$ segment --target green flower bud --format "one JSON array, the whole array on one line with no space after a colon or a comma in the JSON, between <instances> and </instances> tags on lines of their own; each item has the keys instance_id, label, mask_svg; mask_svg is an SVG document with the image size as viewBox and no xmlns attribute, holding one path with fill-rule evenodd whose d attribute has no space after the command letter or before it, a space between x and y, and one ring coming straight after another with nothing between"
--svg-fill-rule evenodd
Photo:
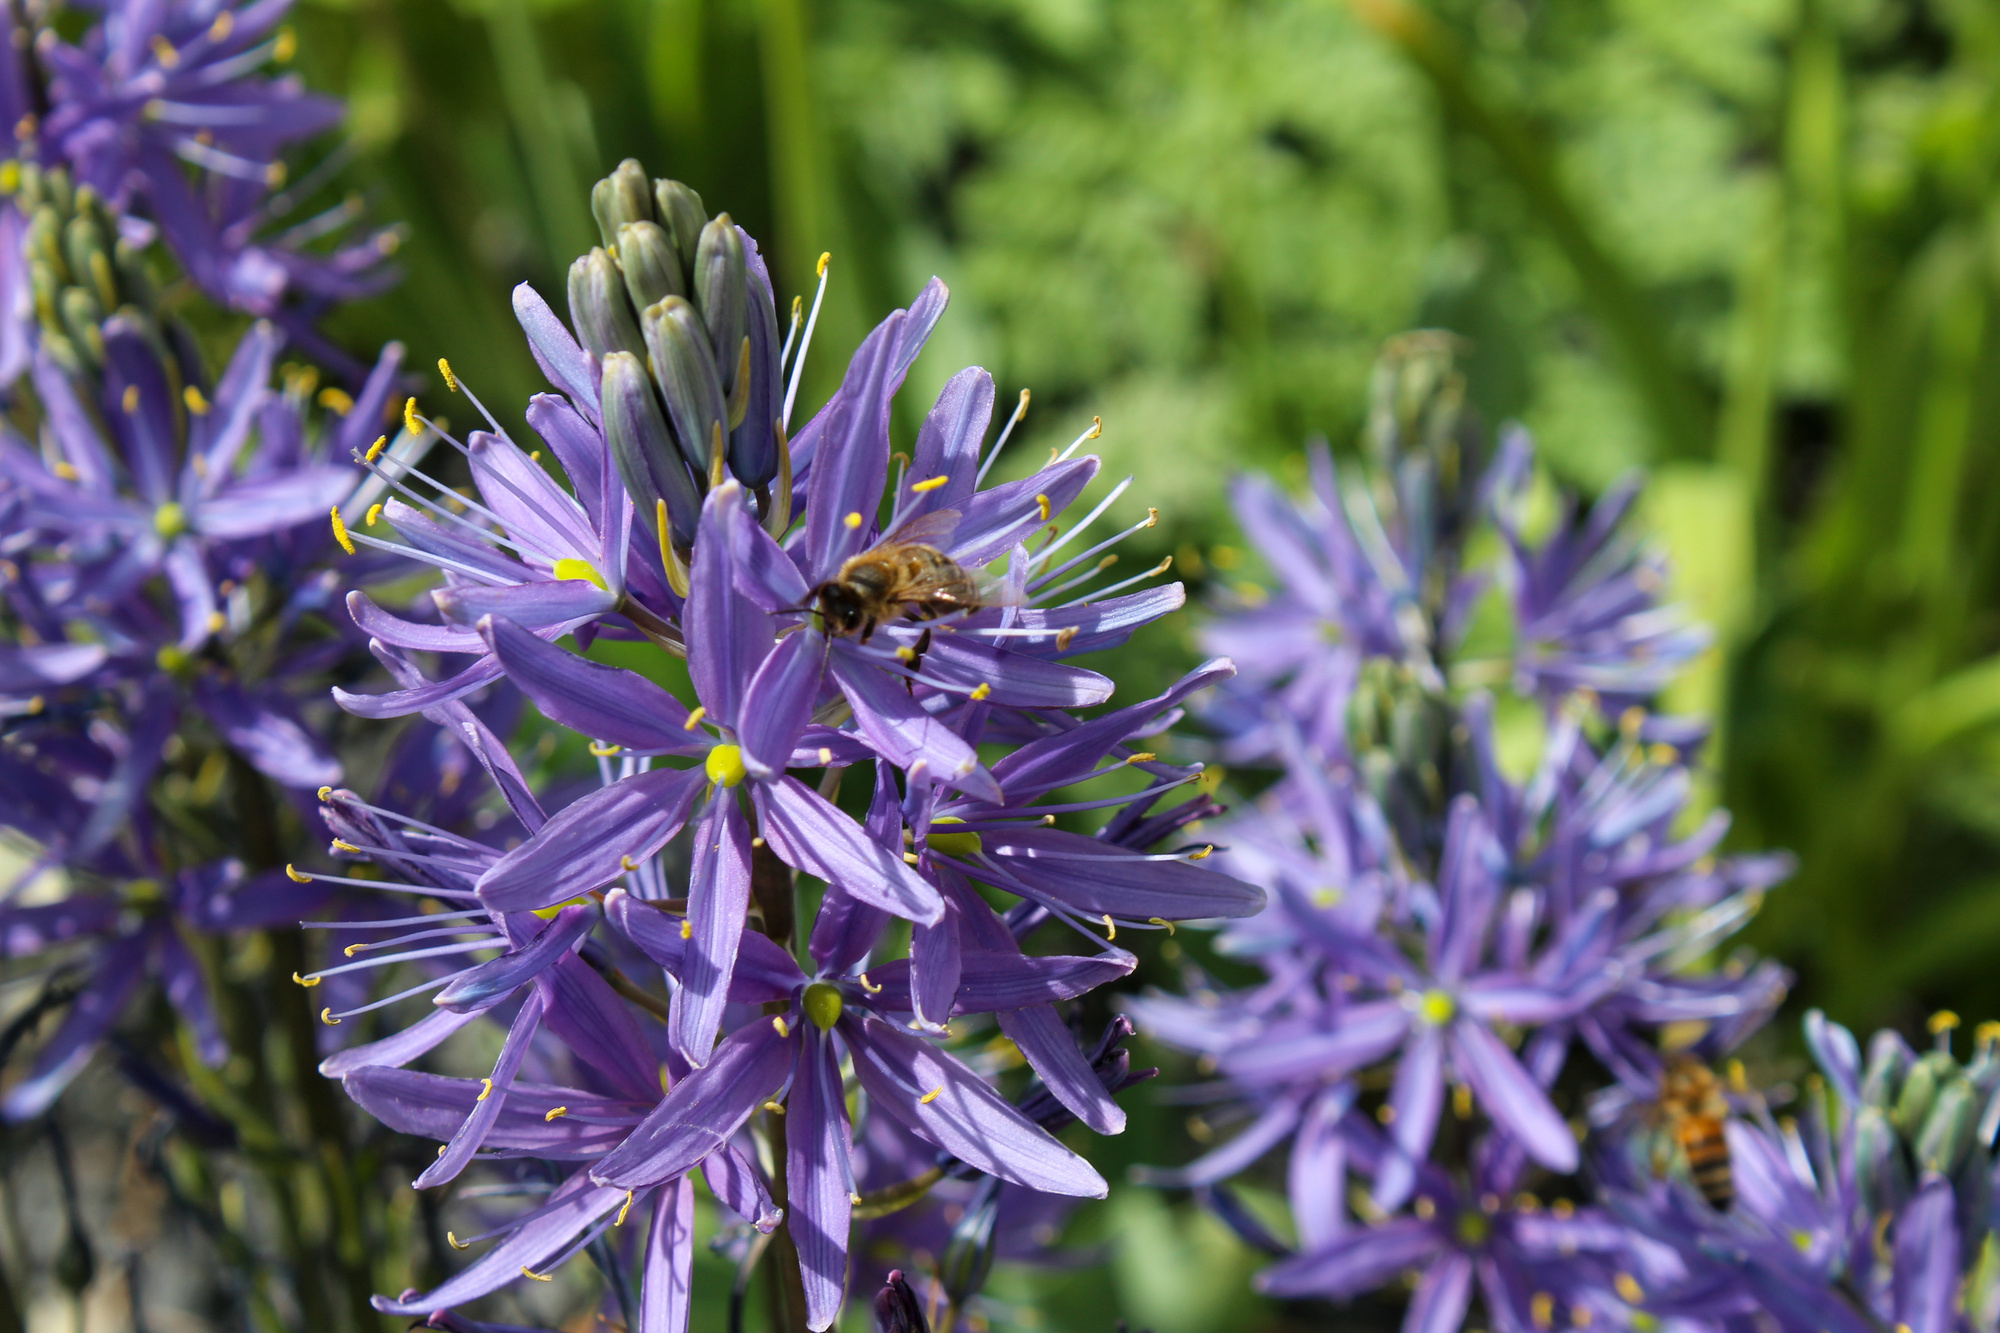
<instances>
[{"instance_id":1,"label":"green flower bud","mask_svg":"<svg viewBox=\"0 0 2000 1333\"><path fill-rule=\"evenodd\" d=\"M1892 1032L1882 1031L1871 1040L1862 1085L1862 1100L1870 1105L1886 1110L1896 1099L1911 1061L1907 1046Z\"/></svg>"},{"instance_id":2,"label":"green flower bud","mask_svg":"<svg viewBox=\"0 0 2000 1333\"><path fill-rule=\"evenodd\" d=\"M737 384L741 354L740 347L748 328L748 305L745 255L741 235L726 212L709 222L702 232L694 272L695 302L710 333L724 394L731 394Z\"/></svg>"},{"instance_id":3,"label":"green flower bud","mask_svg":"<svg viewBox=\"0 0 2000 1333\"><path fill-rule=\"evenodd\" d=\"M701 234L709 216L698 193L679 181L659 180L655 183L655 200L658 210L658 219L671 235L682 262L684 274L692 274L695 268Z\"/></svg>"},{"instance_id":4,"label":"green flower bud","mask_svg":"<svg viewBox=\"0 0 2000 1333\"><path fill-rule=\"evenodd\" d=\"M83 350L92 362L101 363L104 349L100 323L104 317L104 312L87 290L81 287L72 286L64 289L59 297L58 310L63 330L77 347Z\"/></svg>"},{"instance_id":5,"label":"green flower bud","mask_svg":"<svg viewBox=\"0 0 2000 1333\"><path fill-rule=\"evenodd\" d=\"M681 550L692 548L700 510L700 497L659 405L654 386L640 358L629 351L607 353L602 362L601 411L607 441L622 483L634 499L637 519L656 545L660 538L655 519L660 501L665 501L672 543Z\"/></svg>"},{"instance_id":6,"label":"green flower bud","mask_svg":"<svg viewBox=\"0 0 2000 1333\"><path fill-rule=\"evenodd\" d=\"M988 1177L971 1205L955 1226L939 1266L940 1281L953 1307L960 1308L982 1291L991 1269L994 1256L993 1236L998 1206L998 1180Z\"/></svg>"},{"instance_id":7,"label":"green flower bud","mask_svg":"<svg viewBox=\"0 0 2000 1333\"><path fill-rule=\"evenodd\" d=\"M1915 1139L1914 1148L1918 1169L1948 1175L1956 1171L1971 1143L1979 1109L1977 1089L1963 1077L1953 1076L1938 1091Z\"/></svg>"},{"instance_id":8,"label":"green flower bud","mask_svg":"<svg viewBox=\"0 0 2000 1333\"><path fill-rule=\"evenodd\" d=\"M634 310L643 310L670 295L685 296L681 263L668 232L656 223L645 221L623 225L617 236L617 257Z\"/></svg>"},{"instance_id":9,"label":"green flower bud","mask_svg":"<svg viewBox=\"0 0 2000 1333\"><path fill-rule=\"evenodd\" d=\"M642 165L635 159L627 158L610 175L596 183L591 193L591 206L604 246L609 248L615 245L620 226L635 222L653 220L653 213L648 178Z\"/></svg>"},{"instance_id":10,"label":"green flower bud","mask_svg":"<svg viewBox=\"0 0 2000 1333\"><path fill-rule=\"evenodd\" d=\"M64 252L74 278L79 285L88 285L102 308L116 308L120 303L119 294L113 281L104 234L96 223L86 216L79 216L70 220L64 230Z\"/></svg>"},{"instance_id":11,"label":"green flower bud","mask_svg":"<svg viewBox=\"0 0 2000 1333\"><path fill-rule=\"evenodd\" d=\"M67 283L71 278L61 244L62 220L53 205L45 204L35 210L30 219L25 251L31 262L37 262L49 266L60 282Z\"/></svg>"},{"instance_id":12,"label":"green flower bud","mask_svg":"<svg viewBox=\"0 0 2000 1333\"><path fill-rule=\"evenodd\" d=\"M1904 1082L1891 1114L1891 1122L1906 1139L1913 1139L1928 1117L1937 1094L1949 1081L1962 1077L1955 1060L1947 1053L1933 1051L1920 1058L1912 1067Z\"/></svg>"},{"instance_id":13,"label":"green flower bud","mask_svg":"<svg viewBox=\"0 0 2000 1333\"><path fill-rule=\"evenodd\" d=\"M646 346L618 269L605 249L593 248L589 254L573 261L568 276L568 292L572 321L585 347L601 360L614 351L642 353Z\"/></svg>"},{"instance_id":14,"label":"green flower bud","mask_svg":"<svg viewBox=\"0 0 2000 1333\"><path fill-rule=\"evenodd\" d=\"M726 403L707 331L695 307L682 297L669 297L643 311L641 322L654 376L663 390L676 437L690 466L713 483L719 480L721 444L726 435Z\"/></svg>"}]
</instances>

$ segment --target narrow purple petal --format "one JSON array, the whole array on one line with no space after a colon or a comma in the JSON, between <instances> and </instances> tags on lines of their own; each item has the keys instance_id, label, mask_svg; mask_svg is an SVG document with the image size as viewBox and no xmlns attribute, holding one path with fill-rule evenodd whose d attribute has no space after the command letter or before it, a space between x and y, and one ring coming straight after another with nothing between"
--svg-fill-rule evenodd
<instances>
[{"instance_id":1,"label":"narrow purple petal","mask_svg":"<svg viewBox=\"0 0 2000 1333\"><path fill-rule=\"evenodd\" d=\"M1403 1327L1406 1333L1453 1333L1460 1328L1469 1305L1474 1267L1472 1259L1463 1253L1451 1252L1441 1256L1424 1275L1413 1294Z\"/></svg>"},{"instance_id":2,"label":"narrow purple petal","mask_svg":"<svg viewBox=\"0 0 2000 1333\"><path fill-rule=\"evenodd\" d=\"M762 1232L770 1233L783 1218L785 1211L775 1206L765 1186L759 1168L736 1144L730 1143L706 1158L701 1167L704 1179L718 1201Z\"/></svg>"},{"instance_id":3,"label":"narrow purple petal","mask_svg":"<svg viewBox=\"0 0 2000 1333\"><path fill-rule=\"evenodd\" d=\"M597 415L598 397L598 380L593 357L582 348L543 298L524 281L514 289L512 300L516 317L528 339L531 351L549 383L566 394L581 412L594 421Z\"/></svg>"},{"instance_id":4,"label":"narrow purple petal","mask_svg":"<svg viewBox=\"0 0 2000 1333\"><path fill-rule=\"evenodd\" d=\"M1170 921L1254 915L1266 901L1262 889L1181 859L1153 860L1095 839L1058 828L1013 828L987 835L987 854L1014 879L1056 905L1094 919L1105 914L1142 921L1156 917Z\"/></svg>"},{"instance_id":5,"label":"narrow purple petal","mask_svg":"<svg viewBox=\"0 0 2000 1333\"><path fill-rule=\"evenodd\" d=\"M1934 1174L1926 1180L1895 1222L1895 1303L1898 1324L1914 1333L1949 1333L1958 1326L1953 1314L1958 1289L1960 1241L1951 1182Z\"/></svg>"},{"instance_id":6,"label":"narrow purple petal","mask_svg":"<svg viewBox=\"0 0 2000 1333\"><path fill-rule=\"evenodd\" d=\"M999 786L980 763L975 749L916 701L902 683L876 665L843 652L831 659L831 670L851 706L859 729L871 747L906 772L921 763L926 776L940 785L954 786L977 798L998 804L1005 799Z\"/></svg>"},{"instance_id":7,"label":"narrow purple petal","mask_svg":"<svg viewBox=\"0 0 2000 1333\"><path fill-rule=\"evenodd\" d=\"M462 1014L440 1010L427 1015L407 1029L377 1041L348 1048L325 1058L317 1069L325 1077L339 1078L361 1069L375 1067L399 1067L435 1048L459 1029L477 1017L477 1013Z\"/></svg>"},{"instance_id":8,"label":"narrow purple petal","mask_svg":"<svg viewBox=\"0 0 2000 1333\"><path fill-rule=\"evenodd\" d=\"M948 902L946 915L937 925L913 925L909 965L911 1009L919 1022L935 1026L944 1025L952 1015L961 980L962 957L958 924Z\"/></svg>"},{"instance_id":9,"label":"narrow purple petal","mask_svg":"<svg viewBox=\"0 0 2000 1333\"><path fill-rule=\"evenodd\" d=\"M738 726L741 702L751 677L771 650L774 630L770 614L738 589L728 535L742 502L742 487L732 481L711 490L704 505L690 576L690 590L682 621L694 629L688 645L688 665L694 687L710 721L733 730Z\"/></svg>"},{"instance_id":10,"label":"narrow purple petal","mask_svg":"<svg viewBox=\"0 0 2000 1333\"><path fill-rule=\"evenodd\" d=\"M948 1053L871 1015L859 1020L851 1014L843 1017L840 1026L857 1074L876 1107L891 1114L918 1135L987 1173L1042 1192L1077 1197L1104 1198L1108 1188L1095 1169L1009 1105L984 1081Z\"/></svg>"},{"instance_id":11,"label":"narrow purple petal","mask_svg":"<svg viewBox=\"0 0 2000 1333\"><path fill-rule=\"evenodd\" d=\"M900 500L914 513L957 508L974 494L980 454L991 419L995 393L992 376L980 367L968 367L955 374L946 384L921 426ZM946 478L945 484L922 494L909 491L911 485L940 477Z\"/></svg>"},{"instance_id":12,"label":"narrow purple petal","mask_svg":"<svg viewBox=\"0 0 2000 1333\"><path fill-rule=\"evenodd\" d=\"M775 783L759 784L755 795L763 833L773 850L790 865L840 887L852 897L898 916L923 924L935 924L944 914L944 902L934 887L914 873L898 855L868 836L851 818L795 778L787 776Z\"/></svg>"},{"instance_id":13,"label":"narrow purple petal","mask_svg":"<svg viewBox=\"0 0 2000 1333\"><path fill-rule=\"evenodd\" d=\"M593 1170L592 1179L623 1188L651 1185L686 1173L727 1143L760 1105L781 1088L791 1070L796 1049L795 1036L780 1035L774 1019L760 1019L737 1031L717 1046L709 1063L678 1083L632 1135Z\"/></svg>"},{"instance_id":14,"label":"narrow purple petal","mask_svg":"<svg viewBox=\"0 0 2000 1333\"><path fill-rule=\"evenodd\" d=\"M1418 1165L1427 1160L1443 1102L1444 1037L1440 1029L1427 1023L1416 1024L1397 1065L1389 1102L1394 1114L1389 1126L1393 1151L1387 1154L1377 1175L1374 1193L1375 1204L1385 1212L1394 1212L1409 1196L1415 1184Z\"/></svg>"},{"instance_id":15,"label":"narrow purple petal","mask_svg":"<svg viewBox=\"0 0 2000 1333\"><path fill-rule=\"evenodd\" d=\"M529 630L607 614L617 608L619 596L583 579L545 579L499 587L467 583L438 589L431 595L442 616L457 625L476 626L484 616L501 616Z\"/></svg>"},{"instance_id":16,"label":"narrow purple petal","mask_svg":"<svg viewBox=\"0 0 2000 1333\"><path fill-rule=\"evenodd\" d=\"M1352 1086L1322 1088L1309 1104L1296 1130L1288 1160L1288 1194L1302 1250L1314 1250L1333 1242L1348 1230L1345 1210L1347 1163L1346 1142L1338 1126L1354 1101Z\"/></svg>"},{"instance_id":17,"label":"narrow purple petal","mask_svg":"<svg viewBox=\"0 0 2000 1333\"><path fill-rule=\"evenodd\" d=\"M1241 1173L1290 1135L1298 1124L1307 1094L1295 1093L1277 1099L1265 1106L1256 1119L1227 1143L1211 1151L1185 1167L1172 1170L1146 1169L1142 1177L1147 1184L1180 1187L1214 1184Z\"/></svg>"},{"instance_id":18,"label":"narrow purple petal","mask_svg":"<svg viewBox=\"0 0 2000 1333\"><path fill-rule=\"evenodd\" d=\"M598 1157L616 1146L643 1117L643 1108L578 1089L514 1085L484 1138L487 1148L531 1152L535 1155L566 1160ZM477 1106L484 1085L481 1079L465 1079L381 1066L367 1066L347 1074L342 1081L343 1089L363 1110L398 1132L444 1141L450 1140ZM549 1117L560 1106L566 1114Z\"/></svg>"},{"instance_id":19,"label":"narrow purple petal","mask_svg":"<svg viewBox=\"0 0 2000 1333\"><path fill-rule=\"evenodd\" d=\"M837 885L829 885L809 940L809 953L831 976L847 973L861 962L878 940L891 914L856 898ZM875 784L865 825L867 834L881 846L900 849L903 824L894 770L885 761L875 760Z\"/></svg>"},{"instance_id":20,"label":"narrow purple petal","mask_svg":"<svg viewBox=\"0 0 2000 1333\"><path fill-rule=\"evenodd\" d=\"M1273 1296L1323 1296L1337 1298L1355 1295L1393 1280L1405 1270L1419 1266L1445 1247L1435 1225L1412 1218L1398 1218L1368 1229L1350 1231L1328 1246L1295 1256L1259 1273L1255 1284L1260 1291Z\"/></svg>"},{"instance_id":21,"label":"narrow purple petal","mask_svg":"<svg viewBox=\"0 0 2000 1333\"><path fill-rule=\"evenodd\" d=\"M817 704L826 654L826 640L817 631L807 630L787 635L765 659L747 686L736 730L745 767L754 778L766 778L783 771Z\"/></svg>"},{"instance_id":22,"label":"narrow purple petal","mask_svg":"<svg viewBox=\"0 0 2000 1333\"><path fill-rule=\"evenodd\" d=\"M1126 1123L1125 1111L1110 1096L1085 1053L1080 1049L1069 1027L1049 1004L1041 1004L1002 1011L995 1015L1002 1032L1013 1041L1050 1093L1094 1132L1107 1135L1123 1133Z\"/></svg>"},{"instance_id":23,"label":"narrow purple petal","mask_svg":"<svg viewBox=\"0 0 2000 1333\"><path fill-rule=\"evenodd\" d=\"M689 711L671 693L634 672L597 663L561 649L502 617L482 621L479 631L510 678L548 718L599 741L632 749L694 755L707 752L707 740L688 729Z\"/></svg>"},{"instance_id":24,"label":"narrow purple petal","mask_svg":"<svg viewBox=\"0 0 2000 1333\"><path fill-rule=\"evenodd\" d=\"M650 857L681 829L707 780L703 771L662 769L638 774L583 797L551 818L534 837L507 853L482 876L478 887L482 903L497 911L534 910L607 886L626 872L623 860Z\"/></svg>"},{"instance_id":25,"label":"narrow purple petal","mask_svg":"<svg viewBox=\"0 0 2000 1333\"><path fill-rule=\"evenodd\" d=\"M430 1292L401 1301L375 1296L374 1307L385 1314L422 1315L464 1304L520 1280L522 1268L533 1269L560 1254L594 1222L625 1202L624 1188L595 1184L581 1171L563 1183L535 1213L467 1269Z\"/></svg>"},{"instance_id":26,"label":"narrow purple petal","mask_svg":"<svg viewBox=\"0 0 2000 1333\"><path fill-rule=\"evenodd\" d=\"M708 1061L726 1005L750 899L750 835L736 794L718 788L702 821L696 826L692 868L689 880L687 925L691 928L679 989L674 993L669 1025L677 1051L697 1068Z\"/></svg>"},{"instance_id":27,"label":"narrow purple petal","mask_svg":"<svg viewBox=\"0 0 2000 1333\"><path fill-rule=\"evenodd\" d=\"M1398 1001L1386 1000L1350 1005L1339 1012L1335 1031L1247 1043L1222 1054L1221 1066L1232 1077L1248 1083L1285 1082L1303 1078L1331 1078L1363 1067L1386 1055L1402 1043L1412 1022L1409 1012Z\"/></svg>"},{"instance_id":28,"label":"narrow purple petal","mask_svg":"<svg viewBox=\"0 0 2000 1333\"><path fill-rule=\"evenodd\" d=\"M1536 1161L1553 1170L1566 1173L1576 1170L1578 1159L1576 1139L1545 1093L1521 1066L1514 1056L1479 1020L1461 1015L1450 1027L1453 1060L1458 1072L1471 1087L1492 1120L1513 1135Z\"/></svg>"},{"instance_id":29,"label":"narrow purple petal","mask_svg":"<svg viewBox=\"0 0 2000 1333\"><path fill-rule=\"evenodd\" d=\"M535 986L546 1000L545 1026L584 1064L590 1066L625 1096L650 1104L658 1095L660 1066L639 1026L635 1012L586 961L569 954L536 978Z\"/></svg>"},{"instance_id":30,"label":"narrow purple petal","mask_svg":"<svg viewBox=\"0 0 2000 1333\"><path fill-rule=\"evenodd\" d=\"M1113 693L1112 681L1099 673L999 647L971 634L936 634L923 662L925 676L970 692L983 685L991 687L988 702L1004 706L1069 708L1093 706L1107 701Z\"/></svg>"},{"instance_id":31,"label":"narrow purple petal","mask_svg":"<svg viewBox=\"0 0 2000 1333\"><path fill-rule=\"evenodd\" d=\"M541 1023L545 1001L538 991L530 993L515 1016L495 1062L487 1093L477 1102L436 1160L412 1183L419 1190L453 1180L471 1162L506 1103L509 1088Z\"/></svg>"},{"instance_id":32,"label":"narrow purple petal","mask_svg":"<svg viewBox=\"0 0 2000 1333\"><path fill-rule=\"evenodd\" d=\"M802 1042L787 1111L787 1177L789 1204L788 1230L797 1248L807 1304L808 1327L816 1331L828 1329L837 1314L845 1291L852 1204L846 1155L851 1151L851 1132L831 1037L807 1021L801 1033Z\"/></svg>"},{"instance_id":33,"label":"narrow purple petal","mask_svg":"<svg viewBox=\"0 0 2000 1333\"><path fill-rule=\"evenodd\" d=\"M742 934L729 984L729 999L734 1003L757 1004L788 999L806 980L788 950L755 931ZM616 887L606 895L604 906L607 918L653 961L678 979L683 975L691 942L680 934L680 917L672 916Z\"/></svg>"},{"instance_id":34,"label":"narrow purple petal","mask_svg":"<svg viewBox=\"0 0 2000 1333\"><path fill-rule=\"evenodd\" d=\"M575 948L594 923L596 913L587 905L577 904L565 907L526 944L460 973L432 999L437 1007L465 1014L486 1009L539 974Z\"/></svg>"},{"instance_id":35,"label":"narrow purple petal","mask_svg":"<svg viewBox=\"0 0 2000 1333\"><path fill-rule=\"evenodd\" d=\"M642 1270L641 1307L637 1333L685 1333L689 1325L694 1245L694 1195L691 1181L685 1177L660 1189L655 1196Z\"/></svg>"}]
</instances>

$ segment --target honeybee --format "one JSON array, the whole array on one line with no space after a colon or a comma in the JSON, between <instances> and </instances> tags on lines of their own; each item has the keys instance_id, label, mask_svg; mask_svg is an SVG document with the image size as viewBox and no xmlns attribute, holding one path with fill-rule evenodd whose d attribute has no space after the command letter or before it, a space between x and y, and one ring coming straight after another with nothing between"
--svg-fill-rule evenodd
<instances>
[{"instance_id":1,"label":"honeybee","mask_svg":"<svg viewBox=\"0 0 2000 1333\"><path fill-rule=\"evenodd\" d=\"M1724 1123L1730 1111L1718 1076L1697 1058L1684 1054L1673 1057L1662 1073L1660 1096L1653 1109L1654 1121L1684 1158L1690 1178L1705 1200L1717 1210L1727 1210L1734 1198L1734 1185ZM1663 1173L1667 1164L1664 1152L1655 1152L1655 1171Z\"/></svg>"},{"instance_id":2,"label":"honeybee","mask_svg":"<svg viewBox=\"0 0 2000 1333\"><path fill-rule=\"evenodd\" d=\"M846 559L834 578L818 583L808 594L808 608L819 613L828 634L868 641L878 624L908 615L928 621L951 613L964 613L1004 602L1001 593L926 540L949 531L958 519L957 511L937 511L900 527L870 549Z\"/></svg>"}]
</instances>

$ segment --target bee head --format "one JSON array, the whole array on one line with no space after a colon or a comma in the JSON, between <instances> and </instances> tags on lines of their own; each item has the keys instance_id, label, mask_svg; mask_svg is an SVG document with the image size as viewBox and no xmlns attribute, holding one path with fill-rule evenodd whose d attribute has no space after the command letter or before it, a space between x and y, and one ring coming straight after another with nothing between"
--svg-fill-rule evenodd
<instances>
[{"instance_id":1,"label":"bee head","mask_svg":"<svg viewBox=\"0 0 2000 1333\"><path fill-rule=\"evenodd\" d=\"M822 583L814 590L818 611L828 631L837 635L851 635L860 631L867 619L862 603L852 590L837 582Z\"/></svg>"}]
</instances>

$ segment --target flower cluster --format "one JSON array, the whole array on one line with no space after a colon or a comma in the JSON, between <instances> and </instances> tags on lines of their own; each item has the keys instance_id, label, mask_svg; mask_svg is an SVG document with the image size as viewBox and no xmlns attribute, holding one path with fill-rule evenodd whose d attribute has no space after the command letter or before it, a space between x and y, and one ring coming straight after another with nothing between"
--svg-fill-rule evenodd
<instances>
[{"instance_id":1,"label":"flower cluster","mask_svg":"<svg viewBox=\"0 0 2000 1333\"><path fill-rule=\"evenodd\" d=\"M1141 1027L1214 1074L1200 1129L1241 1128L1188 1166L1148 1173L1154 1184L1191 1188L1281 1259L1257 1280L1273 1296L1348 1299L1413 1272L1407 1330L1456 1329L1477 1300L1495 1328L1650 1326L1649 1319L1710 1316L1700 1266L1676 1257L1681 1222L1634 1223L1646 1206L1608 1197L1580 1144L1583 1090L1606 1078L1629 1112L1603 1131L1629 1157L1685 1099L1673 1091L1738 1047L1783 1001L1789 977L1776 964L1726 952L1727 941L1789 869L1785 857L1718 854L1728 815L1694 808L1702 728L1649 711L1655 695L1705 640L1660 601L1662 564L1624 529L1637 483L1623 484L1588 510L1539 500L1526 436L1510 431L1489 456L1466 413L1447 338L1419 333L1391 344L1377 378L1367 466L1343 476L1323 449L1312 458L1310 496L1296 504L1256 478L1238 484L1239 515L1279 584L1234 595L1209 626L1208 643L1261 665L1230 683L1209 716L1227 756L1277 770L1251 806L1218 828L1223 869L1268 891L1270 907L1219 932L1215 948L1263 973L1257 985L1232 988L1189 966L1186 995L1152 994L1132 1006ZM1727 1182L1727 1167L1669 1134L1632 1172L1633 1190L1690 1216L1719 1217L1690 1183ZM1271 1154L1283 1160L1295 1235L1283 1243L1249 1223L1227 1183ZM1725 1118L1719 1096L1687 1114ZM1654 1165L1671 1166L1680 1183L1653 1181ZM1666 1289L1705 1295L1662 1305Z\"/></svg>"},{"instance_id":2,"label":"flower cluster","mask_svg":"<svg viewBox=\"0 0 2000 1333\"><path fill-rule=\"evenodd\" d=\"M569 485L508 435L448 365L443 374L487 421L461 441L407 403L408 433L435 432L465 460L476 495L364 457L395 493L335 534L350 550L397 554L440 570L441 587L398 610L356 591L348 608L401 688L335 697L364 718L420 714L468 742L506 798L518 833L497 847L338 790L321 792L335 855L367 861L403 882L294 867L295 878L426 897L422 915L368 914L339 927L367 933L300 984L324 988L323 1021L341 1026L434 991L422 1019L331 1055L321 1067L384 1123L444 1142L418 1187L524 1156L548 1164L541 1203L480 1233L487 1251L440 1287L377 1301L383 1311L434 1317L591 1252L644 1330L686 1326L695 1177L743 1224L744 1264L778 1263L806 1328L829 1328L844 1302L853 1226L970 1186L935 1281L954 1306L975 1297L1001 1237L1001 1195L1102 1197L1105 1181L1049 1131L1077 1119L1101 1134L1124 1128L1114 1093L1133 1079L1119 1024L1093 1052L1070 1030L1062 1005L1134 969L1119 934L1256 912L1264 891L1216 871L1184 830L1218 810L1193 784L1202 771L1139 747L1234 668L1213 660L1154 698L1098 712L1114 683L1068 658L1115 644L1182 603L1181 588L1095 582L1120 534L1085 537L1117 491L1072 523L1064 517L1099 471L1079 440L1024 479L987 485L993 380L975 367L949 380L905 457L891 449L891 401L946 304L938 281L866 337L833 397L792 437L787 425L811 328L798 301L782 345L771 286L753 239L684 186L625 163L593 192L604 243L570 271L571 328L526 284L514 304L551 387L526 413ZM502 679L597 757L599 785L552 811L467 701ZM480 1016L506 1029L487 1077L455 1080L406 1068ZM649 670L610 664L559 645L638 644ZM995 1085L1015 1062L1034 1076L1018 1102ZM376 995L383 968L422 979ZM431 678L424 658L472 658Z\"/></svg>"}]
</instances>

